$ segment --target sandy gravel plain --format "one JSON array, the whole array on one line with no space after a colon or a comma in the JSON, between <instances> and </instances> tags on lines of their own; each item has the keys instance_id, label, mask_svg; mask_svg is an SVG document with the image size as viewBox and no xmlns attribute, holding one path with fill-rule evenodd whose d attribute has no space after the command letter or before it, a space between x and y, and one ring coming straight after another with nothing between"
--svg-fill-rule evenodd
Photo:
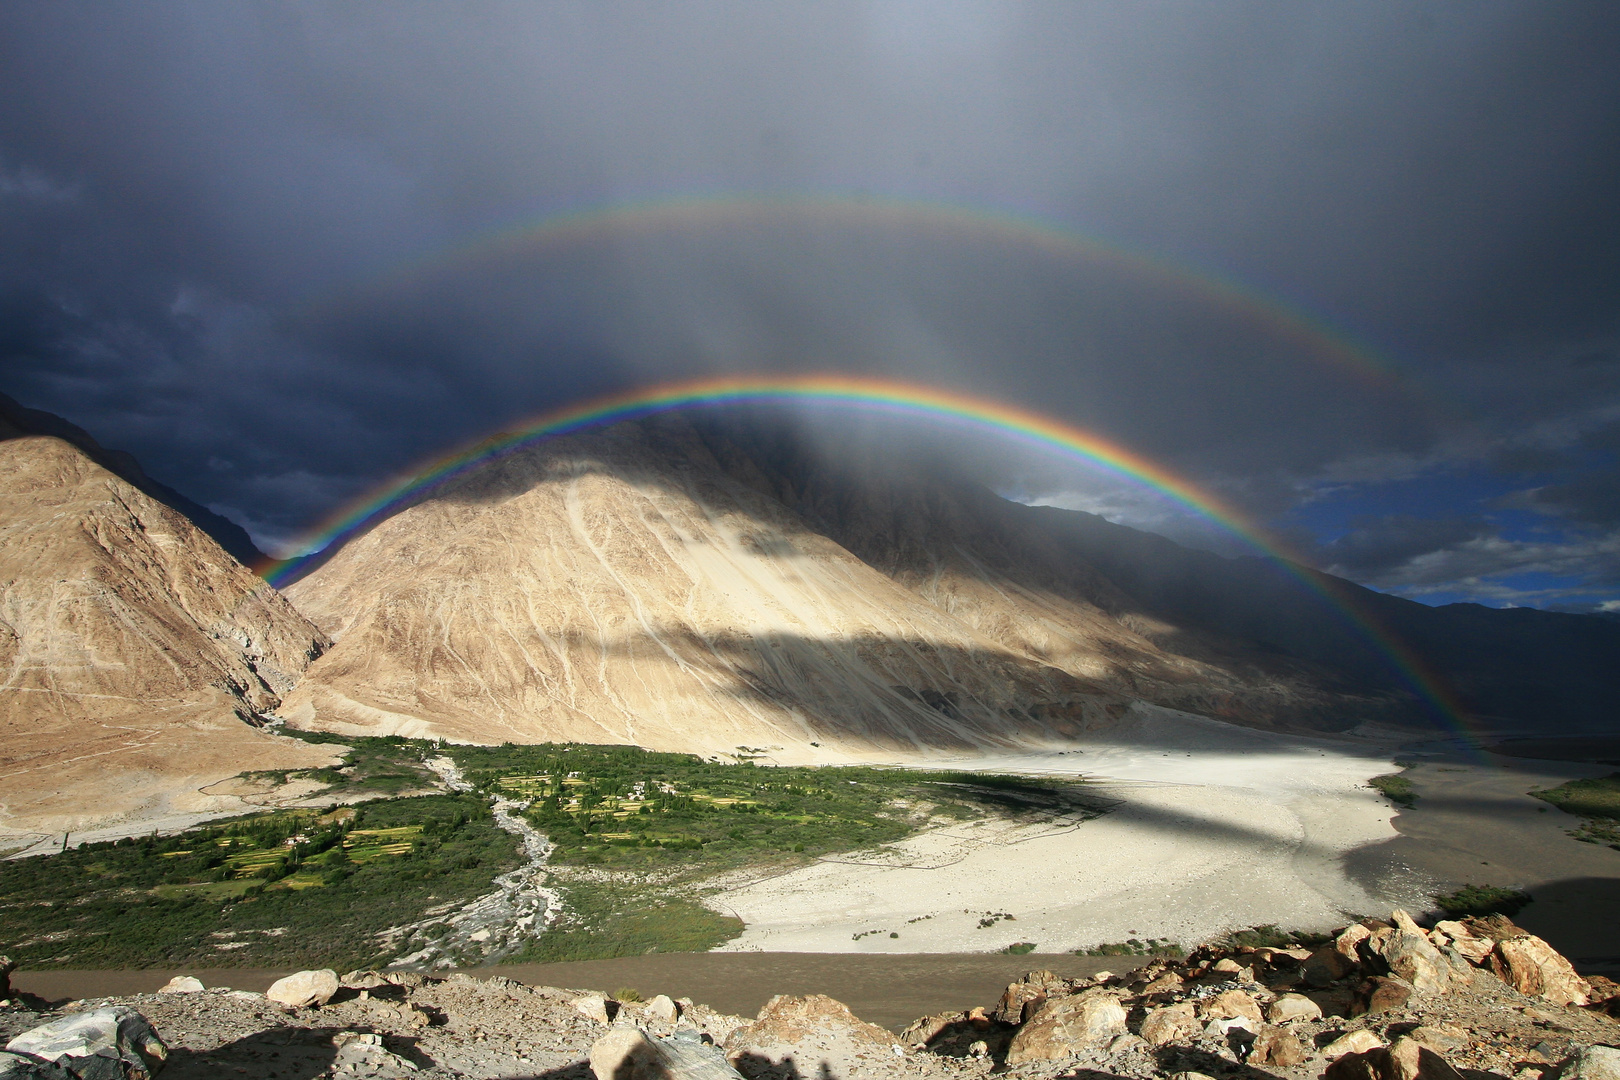
<instances>
[{"instance_id":1,"label":"sandy gravel plain","mask_svg":"<svg viewBox=\"0 0 1620 1080\"><path fill-rule=\"evenodd\" d=\"M1096 819L1019 825L990 822L945 825L877 851L831 859L777 877L732 885L712 895L712 906L740 916L749 928L726 949L802 952L941 952L997 950L1023 940L1047 953L1138 937L1198 942L1231 928L1259 924L1324 928L1343 924L1348 914L1386 909L1396 902L1423 907L1421 877L1386 878L1375 896L1345 872L1341 857L1356 848L1395 837L1390 804L1364 785L1369 777L1392 770L1388 748L1367 742L1277 736L1152 706L1139 706L1105 741L1074 743L1072 750L951 759L955 768L1095 778L1097 792L1116 806ZM979 922L1000 912L1014 916L982 929Z\"/></svg>"}]
</instances>

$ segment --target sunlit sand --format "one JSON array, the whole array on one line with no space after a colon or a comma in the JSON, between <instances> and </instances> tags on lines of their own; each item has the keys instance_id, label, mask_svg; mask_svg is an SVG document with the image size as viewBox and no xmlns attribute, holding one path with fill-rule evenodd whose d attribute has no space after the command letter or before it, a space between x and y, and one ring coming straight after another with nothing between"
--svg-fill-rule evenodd
<instances>
[{"instance_id":1,"label":"sunlit sand","mask_svg":"<svg viewBox=\"0 0 1620 1080\"><path fill-rule=\"evenodd\" d=\"M1014 942L1033 942L1042 953L1150 937L1193 944L1230 929L1259 924L1324 928L1343 923L1347 915L1388 907L1390 898L1371 896L1343 872L1341 856L1353 848L1393 837L1392 808L1364 782L1391 769L1388 754L1365 744L1272 735L1163 709L1139 706L1108 739L1076 743L1067 751L952 758L951 767L989 771L1087 776L1115 808L1095 820L1018 825L995 821L942 826L872 852L835 857L786 874L727 887L711 896L713 907L742 917L748 929L726 949L834 952L999 951Z\"/></svg>"}]
</instances>

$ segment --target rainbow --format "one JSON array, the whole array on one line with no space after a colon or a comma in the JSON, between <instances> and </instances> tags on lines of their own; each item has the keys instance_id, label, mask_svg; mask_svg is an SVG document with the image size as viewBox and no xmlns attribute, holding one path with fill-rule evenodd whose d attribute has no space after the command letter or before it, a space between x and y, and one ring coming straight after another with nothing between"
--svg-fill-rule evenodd
<instances>
[{"instance_id":1,"label":"rainbow","mask_svg":"<svg viewBox=\"0 0 1620 1080\"><path fill-rule=\"evenodd\" d=\"M1461 734L1464 712L1444 684L1394 637L1302 563L1247 515L1151 460L1119 444L1025 409L963 394L891 380L835 374L716 377L636 389L570 406L535 417L514 430L468 445L397 478L348 505L301 538L297 546L308 554L268 563L256 568L274 587L286 584L313 558L447 482L540 441L666 412L701 407L809 403L918 417L990 435L1081 462L1154 491L1219 524L1277 562L1373 644L1400 677L1430 705L1443 723Z\"/></svg>"},{"instance_id":2,"label":"rainbow","mask_svg":"<svg viewBox=\"0 0 1620 1080\"><path fill-rule=\"evenodd\" d=\"M1008 209L975 207L937 200L861 194L787 192L673 196L549 214L491 228L360 278L337 290L338 295L395 287L458 265L537 255L600 244L622 237L788 224L873 230L900 228L1041 252L1051 258L1101 264L1129 276L1187 293L1246 320L1299 348L1304 356L1337 369L1372 387L1422 397L1422 392L1373 346L1354 338L1318 314L1224 272L1138 252L1111 241L1076 231L1038 215Z\"/></svg>"}]
</instances>

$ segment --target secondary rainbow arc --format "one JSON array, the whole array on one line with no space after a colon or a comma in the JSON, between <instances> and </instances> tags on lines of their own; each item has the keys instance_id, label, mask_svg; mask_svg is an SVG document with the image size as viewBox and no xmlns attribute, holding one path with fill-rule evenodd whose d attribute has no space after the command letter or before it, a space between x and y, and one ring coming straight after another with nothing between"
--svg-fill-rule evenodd
<instances>
[{"instance_id":1,"label":"secondary rainbow arc","mask_svg":"<svg viewBox=\"0 0 1620 1080\"><path fill-rule=\"evenodd\" d=\"M604 244L615 236L779 222L831 223L862 227L904 227L935 235L951 234L1019 246L1057 257L1097 262L1178 289L1235 312L1304 348L1304 354L1376 386L1426 397L1380 350L1322 315L1232 273L1149 252L1080 231L1039 214L1005 207L987 207L932 198L829 191L779 191L684 194L598 205L522 219L480 231L377 270L335 290L340 293L396 284L455 264L511 254Z\"/></svg>"},{"instance_id":2,"label":"secondary rainbow arc","mask_svg":"<svg viewBox=\"0 0 1620 1080\"><path fill-rule=\"evenodd\" d=\"M264 564L258 570L273 586L283 585L311 559L450 480L540 441L673 410L716 406L800 402L889 411L970 428L1076 459L1164 495L1240 536L1299 580L1340 618L1366 638L1447 726L1463 734L1463 711L1441 680L1404 646L1357 607L1330 591L1317 576L1246 515L1161 465L1113 441L1020 407L940 389L890 380L840 375L732 376L687 381L627 391L542 414L511 431L461 447L351 503L303 537L297 546L308 554Z\"/></svg>"}]
</instances>

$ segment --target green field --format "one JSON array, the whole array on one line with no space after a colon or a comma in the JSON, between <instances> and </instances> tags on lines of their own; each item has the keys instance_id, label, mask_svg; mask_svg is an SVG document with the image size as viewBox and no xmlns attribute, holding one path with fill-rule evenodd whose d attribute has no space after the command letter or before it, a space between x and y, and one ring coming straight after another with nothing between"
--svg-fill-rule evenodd
<instances>
[{"instance_id":1,"label":"green field","mask_svg":"<svg viewBox=\"0 0 1620 1080\"><path fill-rule=\"evenodd\" d=\"M381 801L328 813L286 811L250 816L172 836L86 845L60 853L0 863L0 951L29 969L172 966L355 967L387 959L376 932L414 917L427 906L481 896L495 874L518 864L515 839L492 824L486 801L475 796L435 795Z\"/></svg>"},{"instance_id":2,"label":"green field","mask_svg":"<svg viewBox=\"0 0 1620 1080\"><path fill-rule=\"evenodd\" d=\"M565 895L569 912L508 961L570 960L710 948L740 933L741 923L701 905L705 883L723 870L785 870L818 857L892 842L930 824L993 815L1090 817L1105 809L1082 785L1002 776L862 768L772 768L615 746L563 745L434 748L430 743L391 737L342 740L351 748L340 766L307 772L243 775L277 785L315 778L332 786L324 793L359 803L330 810L280 810L245 816L174 835L86 845L55 854L0 863L0 950L27 968L230 967L361 967L382 964L397 953L381 932L487 893L495 876L520 864L519 843L492 821L488 799L496 795L527 804L522 812L557 844L550 879ZM437 782L422 760L433 753L449 753L478 791L466 794L414 794ZM299 735L315 742L337 742L332 736Z\"/></svg>"},{"instance_id":3,"label":"green field","mask_svg":"<svg viewBox=\"0 0 1620 1080\"><path fill-rule=\"evenodd\" d=\"M786 869L819 856L867 848L901 839L932 821L963 820L990 814L1095 816L1104 806L1083 785L1005 776L851 767L766 767L753 765L739 746L739 764L621 746L544 744L445 748L479 790L529 802L526 817L556 843L554 880L569 898L570 916L515 959L534 961L571 960L713 947L742 931L737 920L716 914L697 903L705 879L735 868ZM613 885L603 884L603 871L613 871Z\"/></svg>"},{"instance_id":4,"label":"green field","mask_svg":"<svg viewBox=\"0 0 1620 1080\"><path fill-rule=\"evenodd\" d=\"M1581 825L1570 834L1582 842L1605 844L1620 851L1620 772L1603 777L1572 780L1553 788L1528 793L1571 814L1586 819Z\"/></svg>"}]
</instances>

